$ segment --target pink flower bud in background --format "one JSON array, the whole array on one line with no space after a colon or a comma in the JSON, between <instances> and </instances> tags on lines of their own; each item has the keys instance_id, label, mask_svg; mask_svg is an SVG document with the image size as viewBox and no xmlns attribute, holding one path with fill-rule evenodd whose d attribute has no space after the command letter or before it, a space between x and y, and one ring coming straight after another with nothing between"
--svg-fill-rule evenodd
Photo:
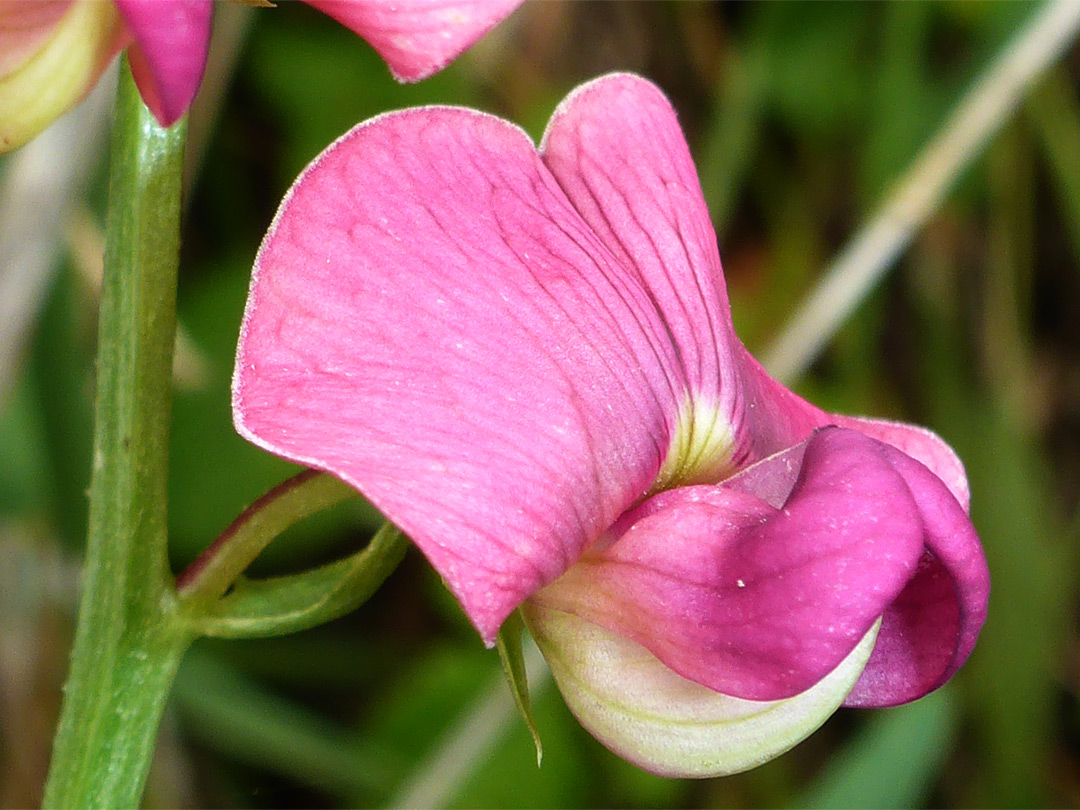
<instances>
[{"instance_id":1,"label":"pink flower bud in background","mask_svg":"<svg viewBox=\"0 0 1080 810\"><path fill-rule=\"evenodd\" d=\"M132 72L145 102L162 126L170 126L186 113L201 83L209 46L213 0L8 0L0 3L0 152L19 147L84 98L119 51L128 47ZM326 0L312 3L368 41L386 61L395 77L402 81L418 81L442 69L518 6L522 0L399 0L392 4L377 0Z\"/></svg>"}]
</instances>

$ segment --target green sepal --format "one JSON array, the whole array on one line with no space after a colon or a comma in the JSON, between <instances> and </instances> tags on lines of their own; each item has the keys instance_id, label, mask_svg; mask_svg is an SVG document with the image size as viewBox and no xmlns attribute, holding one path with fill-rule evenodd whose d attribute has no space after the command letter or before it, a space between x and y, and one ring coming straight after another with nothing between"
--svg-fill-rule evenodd
<instances>
[{"instance_id":1,"label":"green sepal","mask_svg":"<svg viewBox=\"0 0 1080 810\"><path fill-rule=\"evenodd\" d=\"M537 766L541 766L543 750L538 728L532 711L525 664L522 649L522 634L524 625L519 611L514 611L503 623L496 640L496 644L504 674L520 714L535 744L537 755Z\"/></svg>"},{"instance_id":2,"label":"green sepal","mask_svg":"<svg viewBox=\"0 0 1080 810\"><path fill-rule=\"evenodd\" d=\"M298 574L260 580L238 578L227 595L201 610L191 609L187 617L199 634L222 638L246 638L276 636L313 627L344 615L360 606L374 593L401 561L408 546L408 539L393 525L385 523L363 550L344 559Z\"/></svg>"}]
</instances>

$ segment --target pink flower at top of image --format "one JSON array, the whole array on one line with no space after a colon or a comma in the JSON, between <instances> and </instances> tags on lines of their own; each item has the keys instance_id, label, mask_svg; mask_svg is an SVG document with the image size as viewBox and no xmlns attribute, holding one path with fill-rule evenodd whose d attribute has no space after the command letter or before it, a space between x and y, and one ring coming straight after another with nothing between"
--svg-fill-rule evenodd
<instances>
[{"instance_id":1,"label":"pink flower at top of image","mask_svg":"<svg viewBox=\"0 0 1080 810\"><path fill-rule=\"evenodd\" d=\"M128 48L132 71L144 100L162 126L170 126L186 113L202 80L209 44L214 0L0 0L0 153L22 145L82 99L97 82L102 72L121 49ZM443 68L510 13L523 0L324 0L308 2L363 37L386 61L393 75L402 82L419 81Z\"/></svg>"},{"instance_id":2,"label":"pink flower at top of image","mask_svg":"<svg viewBox=\"0 0 1080 810\"><path fill-rule=\"evenodd\" d=\"M691 158L671 104L654 85L636 76L614 73L580 87L558 106L539 148L515 125L477 111L436 106L390 113L357 126L319 156L290 189L258 254L238 350L233 393L234 421L242 435L273 453L335 474L354 486L413 539L441 575L488 645L514 609L520 607L571 709L598 739L639 766L664 775L705 776L744 770L786 750L819 726L838 706L879 707L909 702L944 684L971 653L986 614L990 576L967 511L969 494L962 464L942 439L917 426L824 413L770 378L735 336L715 237Z\"/></svg>"}]
</instances>

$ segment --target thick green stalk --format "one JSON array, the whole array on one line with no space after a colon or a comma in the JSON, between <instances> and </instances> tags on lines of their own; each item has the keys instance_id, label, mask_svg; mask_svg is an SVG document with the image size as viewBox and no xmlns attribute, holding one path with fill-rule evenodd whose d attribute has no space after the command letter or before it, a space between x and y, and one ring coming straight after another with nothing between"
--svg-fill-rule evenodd
<instances>
[{"instance_id":1,"label":"thick green stalk","mask_svg":"<svg viewBox=\"0 0 1080 810\"><path fill-rule=\"evenodd\" d=\"M162 130L142 103L125 62L121 75L111 153L104 284L100 311L95 426L88 541L75 644L45 797L45 807L137 807L146 779L162 709L181 656L191 638L175 615L175 595L167 565L166 493L177 270L184 124Z\"/></svg>"}]
</instances>

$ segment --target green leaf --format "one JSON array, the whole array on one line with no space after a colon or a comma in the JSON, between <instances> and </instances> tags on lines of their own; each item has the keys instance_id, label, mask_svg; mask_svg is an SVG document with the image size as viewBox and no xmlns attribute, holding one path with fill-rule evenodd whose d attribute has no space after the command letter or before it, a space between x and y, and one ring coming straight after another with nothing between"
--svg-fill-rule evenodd
<instances>
[{"instance_id":1,"label":"green leaf","mask_svg":"<svg viewBox=\"0 0 1080 810\"><path fill-rule=\"evenodd\" d=\"M543 754L541 739L532 710L528 688L526 669L522 649L522 634L524 625L519 612L515 610L503 624L498 635L496 643L504 674L520 714L535 744L537 757L537 767L541 765Z\"/></svg>"},{"instance_id":2,"label":"green leaf","mask_svg":"<svg viewBox=\"0 0 1080 810\"><path fill-rule=\"evenodd\" d=\"M359 607L374 593L401 561L408 547L408 541L397 528L388 523L379 530L365 549L345 559L299 574L260 580L238 579L230 593L201 612L195 602L189 615L195 628L204 635L226 638L247 638L279 635L313 627L339 617Z\"/></svg>"}]
</instances>

